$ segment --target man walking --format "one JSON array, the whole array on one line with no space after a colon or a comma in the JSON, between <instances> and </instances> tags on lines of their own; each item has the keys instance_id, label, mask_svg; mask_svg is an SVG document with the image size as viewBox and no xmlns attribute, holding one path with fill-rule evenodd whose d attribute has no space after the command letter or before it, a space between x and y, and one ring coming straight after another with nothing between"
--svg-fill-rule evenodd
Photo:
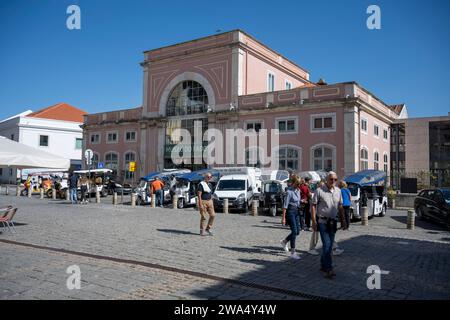
<instances>
[{"instance_id":1,"label":"man walking","mask_svg":"<svg viewBox=\"0 0 450 320\"><path fill-rule=\"evenodd\" d=\"M300 187L301 195L301 206L303 213L302 219L303 218L304 219L302 224L303 226L303 230L308 231L310 231L311 223L310 205L310 201L312 196L309 185L310 178L306 177L302 182Z\"/></svg>"},{"instance_id":2,"label":"man walking","mask_svg":"<svg viewBox=\"0 0 450 320\"><path fill-rule=\"evenodd\" d=\"M72 204L77 204L78 201L77 196L78 179L77 175L73 173L70 177L69 180L69 184L70 200Z\"/></svg>"},{"instance_id":3,"label":"man walking","mask_svg":"<svg viewBox=\"0 0 450 320\"><path fill-rule=\"evenodd\" d=\"M321 264L321 271L325 272L325 277L330 279L337 275L333 272L332 261L332 250L335 234L337 230L337 219L338 213L343 229L347 228L345 223L344 212L342 205L342 197L340 189L336 186L337 178L337 174L331 171L327 174L327 179L325 184L317 189L313 196L311 215L312 213L312 223L313 229L319 231L321 239L323 245L322 249Z\"/></svg>"},{"instance_id":4,"label":"man walking","mask_svg":"<svg viewBox=\"0 0 450 320\"><path fill-rule=\"evenodd\" d=\"M164 189L164 184L159 177L156 177L154 181L152 182L151 187L151 194L155 193L155 206L159 205L162 208L164 204L164 192L163 187Z\"/></svg>"},{"instance_id":5,"label":"man walking","mask_svg":"<svg viewBox=\"0 0 450 320\"><path fill-rule=\"evenodd\" d=\"M211 228L212 228L215 216L214 206L213 204L212 197L213 189L210 181L212 177L211 173L207 173L204 180L199 184L198 189L198 201L199 211L201 216L200 221L200 235L203 236L208 235L212 236ZM209 215L209 219L205 230L206 216L207 211Z\"/></svg>"}]
</instances>

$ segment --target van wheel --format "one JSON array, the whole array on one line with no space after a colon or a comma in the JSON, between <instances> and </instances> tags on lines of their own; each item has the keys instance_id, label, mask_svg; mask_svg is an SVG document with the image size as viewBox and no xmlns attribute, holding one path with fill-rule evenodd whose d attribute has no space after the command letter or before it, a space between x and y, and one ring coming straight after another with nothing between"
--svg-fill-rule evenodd
<instances>
[{"instance_id":1,"label":"van wheel","mask_svg":"<svg viewBox=\"0 0 450 320\"><path fill-rule=\"evenodd\" d=\"M107 197L108 195L108 190L107 190L103 188L100 194L102 198L103 197Z\"/></svg>"},{"instance_id":2,"label":"van wheel","mask_svg":"<svg viewBox=\"0 0 450 320\"><path fill-rule=\"evenodd\" d=\"M179 200L178 198L178 204L177 202L178 209L183 209L185 206L185 202L184 198L180 198Z\"/></svg>"}]
</instances>

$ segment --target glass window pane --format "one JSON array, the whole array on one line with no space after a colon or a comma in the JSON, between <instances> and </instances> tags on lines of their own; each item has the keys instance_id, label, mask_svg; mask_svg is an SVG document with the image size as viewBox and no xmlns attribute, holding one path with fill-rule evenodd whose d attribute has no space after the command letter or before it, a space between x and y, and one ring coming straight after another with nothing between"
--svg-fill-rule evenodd
<instances>
[{"instance_id":1,"label":"glass window pane","mask_svg":"<svg viewBox=\"0 0 450 320\"><path fill-rule=\"evenodd\" d=\"M287 123L287 130L290 131L295 131L295 120L288 120Z\"/></svg>"},{"instance_id":2,"label":"glass window pane","mask_svg":"<svg viewBox=\"0 0 450 320\"><path fill-rule=\"evenodd\" d=\"M324 148L324 151L325 157L332 157L332 150L329 148Z\"/></svg>"},{"instance_id":3,"label":"glass window pane","mask_svg":"<svg viewBox=\"0 0 450 320\"><path fill-rule=\"evenodd\" d=\"M332 118L330 117L326 117L328 118L324 118L324 128L332 128Z\"/></svg>"},{"instance_id":4,"label":"glass window pane","mask_svg":"<svg viewBox=\"0 0 450 320\"><path fill-rule=\"evenodd\" d=\"M322 156L322 148L318 148L314 149L314 158L321 158Z\"/></svg>"},{"instance_id":5,"label":"glass window pane","mask_svg":"<svg viewBox=\"0 0 450 320\"><path fill-rule=\"evenodd\" d=\"M314 128L317 129L321 129L322 127L322 118L315 118L314 121Z\"/></svg>"}]
</instances>

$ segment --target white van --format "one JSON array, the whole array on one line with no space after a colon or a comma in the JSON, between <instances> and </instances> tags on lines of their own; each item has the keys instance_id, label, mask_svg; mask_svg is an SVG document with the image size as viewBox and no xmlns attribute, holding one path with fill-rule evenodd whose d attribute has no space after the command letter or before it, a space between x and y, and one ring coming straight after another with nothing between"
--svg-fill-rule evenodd
<instances>
[{"instance_id":1,"label":"white van","mask_svg":"<svg viewBox=\"0 0 450 320\"><path fill-rule=\"evenodd\" d=\"M232 175L249 175L251 178L252 187L253 187L255 194L259 194L262 186L262 182L261 178L262 174L262 170L260 168L252 167L214 167L213 169L218 171L219 172L221 176Z\"/></svg>"},{"instance_id":2,"label":"white van","mask_svg":"<svg viewBox=\"0 0 450 320\"><path fill-rule=\"evenodd\" d=\"M222 176L217 184L213 197L213 201L215 209L221 211L223 210L223 203L224 199L228 199L229 210L237 209L246 212L250 209L252 202L256 192L260 192L260 190L256 190L254 179L253 177L247 174L234 174L232 175L228 175Z\"/></svg>"}]
</instances>

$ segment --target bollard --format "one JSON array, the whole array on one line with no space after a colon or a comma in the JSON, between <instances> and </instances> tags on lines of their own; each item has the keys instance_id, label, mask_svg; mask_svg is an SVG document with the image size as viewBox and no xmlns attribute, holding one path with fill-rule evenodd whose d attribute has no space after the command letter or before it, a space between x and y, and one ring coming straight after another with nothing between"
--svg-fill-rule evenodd
<instances>
[{"instance_id":1,"label":"bollard","mask_svg":"<svg viewBox=\"0 0 450 320\"><path fill-rule=\"evenodd\" d=\"M362 207L361 218L361 224L365 226L368 226L368 208L369 207L366 206Z\"/></svg>"},{"instance_id":2,"label":"bollard","mask_svg":"<svg viewBox=\"0 0 450 320\"><path fill-rule=\"evenodd\" d=\"M56 200L56 189L52 189L52 199L55 200Z\"/></svg>"},{"instance_id":3,"label":"bollard","mask_svg":"<svg viewBox=\"0 0 450 320\"><path fill-rule=\"evenodd\" d=\"M123 194L123 189L122 187L121 196L121 204L125 203L124 202L123 200L124 192Z\"/></svg>"},{"instance_id":4,"label":"bollard","mask_svg":"<svg viewBox=\"0 0 450 320\"><path fill-rule=\"evenodd\" d=\"M415 226L415 212L412 210L408 210L407 213L407 229L412 230L414 230Z\"/></svg>"},{"instance_id":5,"label":"bollard","mask_svg":"<svg viewBox=\"0 0 450 320\"><path fill-rule=\"evenodd\" d=\"M44 191L42 187L40 190L40 199L44 199Z\"/></svg>"},{"instance_id":6,"label":"bollard","mask_svg":"<svg viewBox=\"0 0 450 320\"><path fill-rule=\"evenodd\" d=\"M97 189L96 194L96 203L99 204L100 202L100 193Z\"/></svg>"},{"instance_id":7,"label":"bollard","mask_svg":"<svg viewBox=\"0 0 450 320\"><path fill-rule=\"evenodd\" d=\"M253 200L252 203L252 212L253 216L257 216L258 214L258 200Z\"/></svg>"},{"instance_id":8,"label":"bollard","mask_svg":"<svg viewBox=\"0 0 450 320\"><path fill-rule=\"evenodd\" d=\"M172 198L172 203L173 209L178 209L178 197L175 193Z\"/></svg>"},{"instance_id":9,"label":"bollard","mask_svg":"<svg viewBox=\"0 0 450 320\"><path fill-rule=\"evenodd\" d=\"M113 205L117 205L118 198L117 193L118 192L114 192L113 195L112 199L112 203Z\"/></svg>"},{"instance_id":10,"label":"bollard","mask_svg":"<svg viewBox=\"0 0 450 320\"><path fill-rule=\"evenodd\" d=\"M66 195L65 193L66 199L66 201L71 201L70 197L70 193L69 189L66 189Z\"/></svg>"},{"instance_id":11,"label":"bollard","mask_svg":"<svg viewBox=\"0 0 450 320\"><path fill-rule=\"evenodd\" d=\"M131 195L131 206L134 207L136 206L136 194L132 192Z\"/></svg>"},{"instance_id":12,"label":"bollard","mask_svg":"<svg viewBox=\"0 0 450 320\"><path fill-rule=\"evenodd\" d=\"M31 198L32 196L32 187L29 187L28 190L28 198Z\"/></svg>"},{"instance_id":13,"label":"bollard","mask_svg":"<svg viewBox=\"0 0 450 320\"><path fill-rule=\"evenodd\" d=\"M152 193L154 194L151 194L151 206L152 208L156 208L156 194Z\"/></svg>"},{"instance_id":14,"label":"bollard","mask_svg":"<svg viewBox=\"0 0 450 320\"><path fill-rule=\"evenodd\" d=\"M223 210L224 214L228 214L229 212L229 200L230 199L226 198L223 201Z\"/></svg>"},{"instance_id":15,"label":"bollard","mask_svg":"<svg viewBox=\"0 0 450 320\"><path fill-rule=\"evenodd\" d=\"M16 196L19 197L21 192L20 185L17 185L16 190Z\"/></svg>"},{"instance_id":16,"label":"bollard","mask_svg":"<svg viewBox=\"0 0 450 320\"><path fill-rule=\"evenodd\" d=\"M7 184L5 187L5 195L9 195L9 188Z\"/></svg>"}]
</instances>

